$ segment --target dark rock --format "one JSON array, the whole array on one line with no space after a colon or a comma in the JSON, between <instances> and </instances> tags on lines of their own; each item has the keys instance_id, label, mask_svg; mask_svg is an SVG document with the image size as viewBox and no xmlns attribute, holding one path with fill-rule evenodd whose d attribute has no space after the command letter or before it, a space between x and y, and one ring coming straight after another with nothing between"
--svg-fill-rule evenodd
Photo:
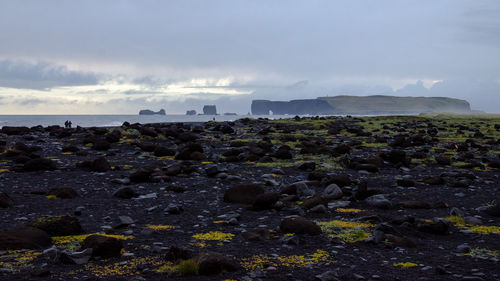
<instances>
[{"instance_id":1,"label":"dark rock","mask_svg":"<svg viewBox=\"0 0 500 281\"><path fill-rule=\"evenodd\" d=\"M92 257L98 257L105 258L120 257L121 255L121 251L123 247L121 240L115 238L98 235L91 235L82 242L81 249L82 250L90 248L92 249Z\"/></svg>"},{"instance_id":2,"label":"dark rock","mask_svg":"<svg viewBox=\"0 0 500 281\"><path fill-rule=\"evenodd\" d=\"M264 193L264 189L262 186L255 184L242 184L233 187L227 190L224 194L224 202L235 203L249 204L253 204L258 195Z\"/></svg>"},{"instance_id":3,"label":"dark rock","mask_svg":"<svg viewBox=\"0 0 500 281\"><path fill-rule=\"evenodd\" d=\"M51 272L49 270L45 269L36 269L30 272L30 274L31 276L36 277L41 277L39 278L47 277L51 275Z\"/></svg>"},{"instance_id":4,"label":"dark rock","mask_svg":"<svg viewBox=\"0 0 500 281\"><path fill-rule=\"evenodd\" d=\"M305 218L301 217L295 217L291 218L286 218L281 222L280 227L281 232L286 233L304 234L317 235L321 234L321 229L318 225L311 221Z\"/></svg>"},{"instance_id":5,"label":"dark rock","mask_svg":"<svg viewBox=\"0 0 500 281\"><path fill-rule=\"evenodd\" d=\"M4 192L0 192L0 208L7 208L13 206L14 202L10 196L6 193Z\"/></svg>"},{"instance_id":6,"label":"dark rock","mask_svg":"<svg viewBox=\"0 0 500 281\"><path fill-rule=\"evenodd\" d=\"M90 166L90 169L95 172L105 172L111 170L111 166L107 160L103 157L96 158L98 159L93 160Z\"/></svg>"},{"instance_id":7,"label":"dark rock","mask_svg":"<svg viewBox=\"0 0 500 281\"><path fill-rule=\"evenodd\" d=\"M280 194L276 192L269 192L265 193L259 194L255 197L255 201L253 203L253 209L258 210L265 210L272 209L275 203L279 200L280 196Z\"/></svg>"},{"instance_id":8,"label":"dark rock","mask_svg":"<svg viewBox=\"0 0 500 281\"><path fill-rule=\"evenodd\" d=\"M442 177L438 176L430 176L432 177L428 177L423 180L424 183L430 185L444 185L446 183L444 179Z\"/></svg>"},{"instance_id":9,"label":"dark rock","mask_svg":"<svg viewBox=\"0 0 500 281\"><path fill-rule=\"evenodd\" d=\"M31 130L27 127L17 127L7 126L3 126L1 130L2 133L9 135L21 135L28 134L30 131Z\"/></svg>"},{"instance_id":10,"label":"dark rock","mask_svg":"<svg viewBox=\"0 0 500 281\"><path fill-rule=\"evenodd\" d=\"M273 155L273 157L280 159L292 159L293 157L293 156L291 152L291 148L287 145L281 145Z\"/></svg>"},{"instance_id":11,"label":"dark rock","mask_svg":"<svg viewBox=\"0 0 500 281\"><path fill-rule=\"evenodd\" d=\"M117 129L114 129L113 131L105 135L106 141L108 141L110 143L115 143L119 142L122 135L121 131Z\"/></svg>"},{"instance_id":12,"label":"dark rock","mask_svg":"<svg viewBox=\"0 0 500 281\"><path fill-rule=\"evenodd\" d=\"M70 199L78 197L78 194L73 188L69 187L55 187L57 188L53 188L46 194L50 195L54 195L58 198L65 199Z\"/></svg>"},{"instance_id":13,"label":"dark rock","mask_svg":"<svg viewBox=\"0 0 500 281\"><path fill-rule=\"evenodd\" d=\"M449 157L443 156L437 156L436 158L435 156L435 161L440 165L451 165L451 159Z\"/></svg>"},{"instance_id":14,"label":"dark rock","mask_svg":"<svg viewBox=\"0 0 500 281\"><path fill-rule=\"evenodd\" d=\"M233 259L219 253L211 252L207 252L201 254L194 259L198 264L199 268L198 273L201 275L211 275L220 273L225 271L229 271L229 272L238 270L242 267Z\"/></svg>"},{"instance_id":15,"label":"dark rock","mask_svg":"<svg viewBox=\"0 0 500 281\"><path fill-rule=\"evenodd\" d=\"M43 217L29 223L28 226L37 228L42 230L46 232L51 236L65 236L82 234L84 232L77 218L67 215L62 216L50 217Z\"/></svg>"},{"instance_id":16,"label":"dark rock","mask_svg":"<svg viewBox=\"0 0 500 281\"><path fill-rule=\"evenodd\" d=\"M170 156L175 156L176 152L174 149L172 149L165 147L161 146L157 146L154 151L154 155L157 157Z\"/></svg>"},{"instance_id":17,"label":"dark rock","mask_svg":"<svg viewBox=\"0 0 500 281\"><path fill-rule=\"evenodd\" d=\"M387 199L386 199L384 195L380 194L378 194L369 197L365 199L365 203L366 202L370 205L377 208L386 209L391 208L392 206L391 202Z\"/></svg>"},{"instance_id":18,"label":"dark rock","mask_svg":"<svg viewBox=\"0 0 500 281\"><path fill-rule=\"evenodd\" d=\"M125 199L129 199L134 198L139 196L140 195L136 192L130 187L124 187L117 189L113 194L113 196L118 198Z\"/></svg>"},{"instance_id":19,"label":"dark rock","mask_svg":"<svg viewBox=\"0 0 500 281\"><path fill-rule=\"evenodd\" d=\"M432 208L430 204L424 201L410 200L406 201L400 202L400 206L403 208L412 209L430 209Z\"/></svg>"},{"instance_id":20,"label":"dark rock","mask_svg":"<svg viewBox=\"0 0 500 281\"><path fill-rule=\"evenodd\" d=\"M314 162L303 162L305 163L300 164L297 168L301 170L308 171L314 171L316 168L316 163Z\"/></svg>"},{"instance_id":21,"label":"dark rock","mask_svg":"<svg viewBox=\"0 0 500 281\"><path fill-rule=\"evenodd\" d=\"M195 143L193 143L181 148L178 153L175 157L176 160L200 160L204 159L203 150L203 146L202 148L201 144Z\"/></svg>"},{"instance_id":22,"label":"dark rock","mask_svg":"<svg viewBox=\"0 0 500 281\"><path fill-rule=\"evenodd\" d=\"M448 224L440 220L429 221L419 221L416 226L418 230L424 232L439 235L444 235L448 234Z\"/></svg>"},{"instance_id":23,"label":"dark rock","mask_svg":"<svg viewBox=\"0 0 500 281\"><path fill-rule=\"evenodd\" d=\"M154 171L152 169L146 168L142 168L140 169L132 172L129 177L131 182L147 182L151 180L151 175L152 175Z\"/></svg>"},{"instance_id":24,"label":"dark rock","mask_svg":"<svg viewBox=\"0 0 500 281\"><path fill-rule=\"evenodd\" d=\"M382 153L381 156L383 159L391 163L392 164L396 164L400 163L405 165L408 164L407 156L404 150L394 149L387 153Z\"/></svg>"},{"instance_id":25,"label":"dark rock","mask_svg":"<svg viewBox=\"0 0 500 281\"><path fill-rule=\"evenodd\" d=\"M327 183L330 184L335 183L333 184L337 184L340 187L348 186L351 185L352 181L349 175L347 174L342 173L337 175L329 176L328 179Z\"/></svg>"},{"instance_id":26,"label":"dark rock","mask_svg":"<svg viewBox=\"0 0 500 281\"><path fill-rule=\"evenodd\" d=\"M186 260L190 259L194 257L194 253L190 250L189 249L181 248L175 246L171 246L167 251L165 255L165 259L166 261L177 262L182 260Z\"/></svg>"},{"instance_id":27,"label":"dark rock","mask_svg":"<svg viewBox=\"0 0 500 281\"><path fill-rule=\"evenodd\" d=\"M401 179L397 180L397 182L398 186L407 187L411 187L415 186L415 181L411 179Z\"/></svg>"},{"instance_id":28,"label":"dark rock","mask_svg":"<svg viewBox=\"0 0 500 281\"><path fill-rule=\"evenodd\" d=\"M63 147L61 151L64 152L70 152L74 153L79 151L80 150L78 147L74 146L70 146L72 145Z\"/></svg>"},{"instance_id":29,"label":"dark rock","mask_svg":"<svg viewBox=\"0 0 500 281\"><path fill-rule=\"evenodd\" d=\"M322 194L325 199L329 200L333 200L337 199L342 198L343 194L342 190L340 188L337 184L329 184L325 189Z\"/></svg>"},{"instance_id":30,"label":"dark rock","mask_svg":"<svg viewBox=\"0 0 500 281\"><path fill-rule=\"evenodd\" d=\"M9 250L32 249L42 249L48 247L52 244L50 236L44 231L37 228L29 227L24 227L0 232L0 250Z\"/></svg>"},{"instance_id":31,"label":"dark rock","mask_svg":"<svg viewBox=\"0 0 500 281\"><path fill-rule=\"evenodd\" d=\"M56 162L49 159L43 158L34 158L36 159L32 159L25 163L23 167L23 171L27 172L34 171L51 171L56 170Z\"/></svg>"},{"instance_id":32,"label":"dark rock","mask_svg":"<svg viewBox=\"0 0 500 281\"><path fill-rule=\"evenodd\" d=\"M270 232L266 229L258 229L260 230L244 232L243 231L242 236L245 240L252 241L263 241L271 239L271 237Z\"/></svg>"},{"instance_id":33,"label":"dark rock","mask_svg":"<svg viewBox=\"0 0 500 281\"><path fill-rule=\"evenodd\" d=\"M497 205L489 206L485 211L488 215L496 217L500 217L500 204L495 204Z\"/></svg>"},{"instance_id":34,"label":"dark rock","mask_svg":"<svg viewBox=\"0 0 500 281\"><path fill-rule=\"evenodd\" d=\"M111 147L110 143L106 140L102 139L99 139L95 141L92 147L92 149L100 151L106 151L110 149Z\"/></svg>"},{"instance_id":35,"label":"dark rock","mask_svg":"<svg viewBox=\"0 0 500 281\"><path fill-rule=\"evenodd\" d=\"M385 234L384 238L395 245L395 246L409 248L414 248L418 245L415 244L415 242L408 238L390 234Z\"/></svg>"},{"instance_id":36,"label":"dark rock","mask_svg":"<svg viewBox=\"0 0 500 281\"><path fill-rule=\"evenodd\" d=\"M313 197L306 199L303 201L302 206L303 207L307 209L310 209L315 207L319 205L326 204L327 202L323 196L321 195L314 195Z\"/></svg>"}]
</instances>

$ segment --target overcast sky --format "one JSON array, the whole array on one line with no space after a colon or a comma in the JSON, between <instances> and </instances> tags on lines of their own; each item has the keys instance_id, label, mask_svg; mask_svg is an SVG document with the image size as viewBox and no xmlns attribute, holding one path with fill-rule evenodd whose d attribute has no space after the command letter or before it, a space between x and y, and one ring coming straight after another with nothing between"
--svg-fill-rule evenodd
<instances>
[{"instance_id":1,"label":"overcast sky","mask_svg":"<svg viewBox=\"0 0 500 281\"><path fill-rule=\"evenodd\" d=\"M285 100L342 94L363 95L377 94L455 97L468 100L473 108L493 112L500 112L500 0L433 0L295 1L291 0L255 1L188 1L89 1L43 1L1 0L0 5L0 114L136 114L140 108L156 109L165 108L168 114L183 113L189 109L201 110L203 104L216 104L221 112L249 112L251 99Z\"/></svg>"}]
</instances>

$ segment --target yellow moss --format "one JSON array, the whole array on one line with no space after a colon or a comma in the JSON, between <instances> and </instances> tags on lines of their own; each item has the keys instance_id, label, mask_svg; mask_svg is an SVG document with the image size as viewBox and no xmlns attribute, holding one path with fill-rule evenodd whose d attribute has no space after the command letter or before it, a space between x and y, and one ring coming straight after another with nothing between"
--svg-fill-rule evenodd
<instances>
[{"instance_id":1,"label":"yellow moss","mask_svg":"<svg viewBox=\"0 0 500 281\"><path fill-rule=\"evenodd\" d=\"M30 250L8 250L4 256L3 254L0 258L3 260L0 263L0 267L6 268L15 272L21 271L26 268L32 267L31 262L41 255L41 252Z\"/></svg>"},{"instance_id":2,"label":"yellow moss","mask_svg":"<svg viewBox=\"0 0 500 281\"><path fill-rule=\"evenodd\" d=\"M152 229L156 231L163 230L169 230L177 228L175 227L177 226L169 225L148 225L150 224L146 225L146 227Z\"/></svg>"},{"instance_id":3,"label":"yellow moss","mask_svg":"<svg viewBox=\"0 0 500 281\"><path fill-rule=\"evenodd\" d=\"M470 230L479 234L489 234L493 233L496 234L500 234L500 227L498 226L492 226L478 225L474 225L472 226L466 226L463 228Z\"/></svg>"},{"instance_id":4,"label":"yellow moss","mask_svg":"<svg viewBox=\"0 0 500 281\"><path fill-rule=\"evenodd\" d=\"M202 233L193 235L192 237L199 240L221 241L227 240L231 240L234 236L234 234L229 233L225 233L217 231L213 231L215 232Z\"/></svg>"},{"instance_id":5,"label":"yellow moss","mask_svg":"<svg viewBox=\"0 0 500 281\"><path fill-rule=\"evenodd\" d=\"M163 156L159 157L155 157L158 159L163 160L174 160L175 156Z\"/></svg>"},{"instance_id":6,"label":"yellow moss","mask_svg":"<svg viewBox=\"0 0 500 281\"><path fill-rule=\"evenodd\" d=\"M85 240L88 237L92 235L98 235L115 238L121 240L127 240L132 239L135 237L133 236L115 235L100 233L92 233L88 234L79 235L63 236L58 236L52 237L52 240L54 244L63 244L77 242L81 242Z\"/></svg>"},{"instance_id":7,"label":"yellow moss","mask_svg":"<svg viewBox=\"0 0 500 281\"><path fill-rule=\"evenodd\" d=\"M475 225L467 225L464 218L457 216L449 216L444 219L452 223L456 226L462 229L469 230L479 234L482 234L486 235L494 233L495 234L499 234L500 236L500 227L498 226Z\"/></svg>"},{"instance_id":8,"label":"yellow moss","mask_svg":"<svg viewBox=\"0 0 500 281\"><path fill-rule=\"evenodd\" d=\"M200 163L204 164L213 164L213 162L211 161L204 161Z\"/></svg>"},{"instance_id":9,"label":"yellow moss","mask_svg":"<svg viewBox=\"0 0 500 281\"><path fill-rule=\"evenodd\" d=\"M331 220L333 221L321 222L316 223L323 229L327 230L327 231L332 228L358 228L362 227L366 228L373 227L374 225L370 223L356 222L337 220Z\"/></svg>"},{"instance_id":10,"label":"yellow moss","mask_svg":"<svg viewBox=\"0 0 500 281\"><path fill-rule=\"evenodd\" d=\"M56 195L47 195L46 198L49 199L58 199Z\"/></svg>"},{"instance_id":11,"label":"yellow moss","mask_svg":"<svg viewBox=\"0 0 500 281\"><path fill-rule=\"evenodd\" d=\"M154 267L156 272L158 267L165 265L165 264L161 256L145 256L147 257L135 258L131 259L124 262L119 262L111 264L105 265L99 265L91 263L85 265L84 270L88 271L98 278L101 278L111 276L132 276L137 275L141 272L137 271L139 267Z\"/></svg>"},{"instance_id":12,"label":"yellow moss","mask_svg":"<svg viewBox=\"0 0 500 281\"><path fill-rule=\"evenodd\" d=\"M361 209L349 208L338 208L337 207L336 212L343 213L355 213L363 211Z\"/></svg>"},{"instance_id":13,"label":"yellow moss","mask_svg":"<svg viewBox=\"0 0 500 281\"><path fill-rule=\"evenodd\" d=\"M446 221L454 223L456 225L465 225L465 219L459 216L449 216L444 218Z\"/></svg>"},{"instance_id":14,"label":"yellow moss","mask_svg":"<svg viewBox=\"0 0 500 281\"><path fill-rule=\"evenodd\" d=\"M371 237L371 234L365 230L374 226L373 224L369 223L356 222L337 220L331 220L333 221L321 222L317 223L320 227L323 232L327 234L331 238L337 238L343 240L344 242L351 243L359 242Z\"/></svg>"},{"instance_id":15,"label":"yellow moss","mask_svg":"<svg viewBox=\"0 0 500 281\"><path fill-rule=\"evenodd\" d=\"M294 233L285 233L284 236L289 237L294 236Z\"/></svg>"},{"instance_id":16,"label":"yellow moss","mask_svg":"<svg viewBox=\"0 0 500 281\"><path fill-rule=\"evenodd\" d=\"M204 248L208 246L208 244L204 242L198 242L194 243L189 243L190 245L201 248Z\"/></svg>"},{"instance_id":17,"label":"yellow moss","mask_svg":"<svg viewBox=\"0 0 500 281\"><path fill-rule=\"evenodd\" d=\"M71 155L74 153L70 152L63 152L60 154L67 155Z\"/></svg>"},{"instance_id":18,"label":"yellow moss","mask_svg":"<svg viewBox=\"0 0 500 281\"><path fill-rule=\"evenodd\" d=\"M227 221L225 220L216 220L218 221L213 221L214 224L218 224L227 223Z\"/></svg>"},{"instance_id":19,"label":"yellow moss","mask_svg":"<svg viewBox=\"0 0 500 281\"><path fill-rule=\"evenodd\" d=\"M123 166L122 164L122 169L125 170L131 169L133 166L133 165L124 164Z\"/></svg>"},{"instance_id":20,"label":"yellow moss","mask_svg":"<svg viewBox=\"0 0 500 281\"><path fill-rule=\"evenodd\" d=\"M409 262L400 262L398 263L393 263L393 266L397 267L408 268L416 267L419 266L415 263Z\"/></svg>"},{"instance_id":21,"label":"yellow moss","mask_svg":"<svg viewBox=\"0 0 500 281\"><path fill-rule=\"evenodd\" d=\"M243 258L240 263L244 269L251 271L258 270L262 270L266 267L272 266L276 267L303 267L316 264L320 262L332 263L336 262L331 259L330 254L323 250L319 249L314 253L306 255L277 256L255 255L251 257L247 258Z\"/></svg>"},{"instance_id":22,"label":"yellow moss","mask_svg":"<svg viewBox=\"0 0 500 281\"><path fill-rule=\"evenodd\" d=\"M490 258L488 257L500 258L500 251L498 250L491 250L483 248L476 248L472 249L467 253L463 255L466 255L474 257L485 257Z\"/></svg>"},{"instance_id":23,"label":"yellow moss","mask_svg":"<svg viewBox=\"0 0 500 281\"><path fill-rule=\"evenodd\" d=\"M0 173L5 172L9 172L9 170L7 169L0 169Z\"/></svg>"}]
</instances>

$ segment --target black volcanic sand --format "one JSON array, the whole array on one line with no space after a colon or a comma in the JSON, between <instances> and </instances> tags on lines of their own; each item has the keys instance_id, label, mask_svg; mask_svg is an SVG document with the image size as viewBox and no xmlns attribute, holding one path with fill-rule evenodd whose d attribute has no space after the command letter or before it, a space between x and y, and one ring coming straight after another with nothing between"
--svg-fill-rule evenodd
<instances>
[{"instance_id":1,"label":"black volcanic sand","mask_svg":"<svg viewBox=\"0 0 500 281\"><path fill-rule=\"evenodd\" d=\"M3 128L0 138L0 207L0 250L0 280L225 280L500 280L500 220L499 215L500 119L495 117L443 116L402 116L355 118L298 118L286 120L241 119L235 122L194 124L126 124L118 128L85 128L65 129L58 126L26 128ZM110 243L101 244L99 252L85 237L67 235L94 233L117 235ZM84 264L71 264L67 256L86 247L94 248L94 256ZM27 234L13 230L28 224L42 230L37 235L52 236L53 247ZM126 199L114 196L115 191L125 187L132 189L121 193ZM194 270L185 269L190 261ZM192 274L199 265L200 274Z\"/></svg>"}]
</instances>

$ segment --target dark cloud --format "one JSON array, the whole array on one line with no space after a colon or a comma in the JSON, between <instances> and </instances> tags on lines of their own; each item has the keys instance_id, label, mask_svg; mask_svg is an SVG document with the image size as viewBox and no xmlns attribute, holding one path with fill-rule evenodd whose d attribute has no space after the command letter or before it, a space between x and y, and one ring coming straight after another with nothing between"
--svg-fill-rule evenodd
<instances>
[{"instance_id":1,"label":"dark cloud","mask_svg":"<svg viewBox=\"0 0 500 281\"><path fill-rule=\"evenodd\" d=\"M41 90L61 86L96 85L99 81L97 74L69 70L66 66L43 62L32 63L24 61L0 60L0 87L14 88L37 89Z\"/></svg>"}]
</instances>

